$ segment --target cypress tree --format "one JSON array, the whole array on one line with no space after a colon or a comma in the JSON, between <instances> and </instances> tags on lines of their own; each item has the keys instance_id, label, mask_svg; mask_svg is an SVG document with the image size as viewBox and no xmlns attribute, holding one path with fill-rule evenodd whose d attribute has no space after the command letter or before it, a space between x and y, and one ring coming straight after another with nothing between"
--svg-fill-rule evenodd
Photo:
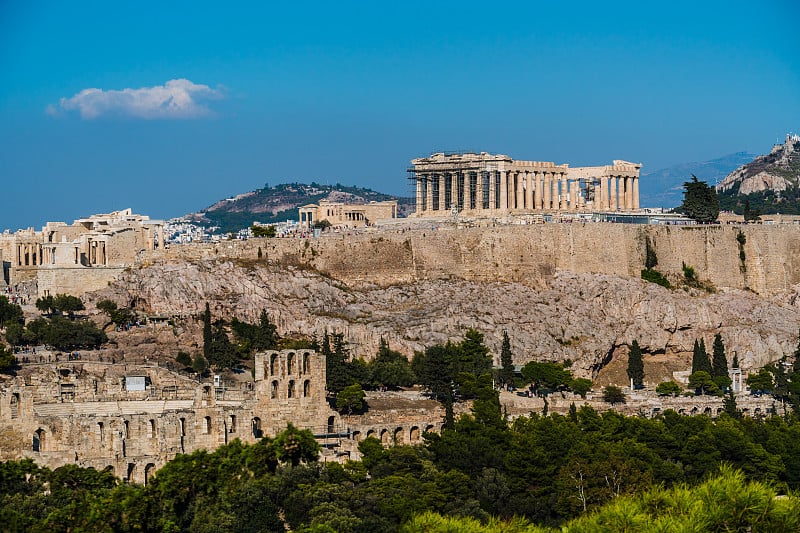
<instances>
[{"instance_id":1,"label":"cypress tree","mask_svg":"<svg viewBox=\"0 0 800 533\"><path fill-rule=\"evenodd\" d=\"M211 317L209 302L206 302L205 307L205 311L203 317L203 353L206 358L208 358L211 352L212 348L213 339Z\"/></svg>"},{"instance_id":2,"label":"cypress tree","mask_svg":"<svg viewBox=\"0 0 800 533\"><path fill-rule=\"evenodd\" d=\"M503 333L503 340L501 350L501 368L498 382L499 381L502 386L507 388L508 386L513 384L514 378L514 369L509 336L505 330Z\"/></svg>"},{"instance_id":3,"label":"cypress tree","mask_svg":"<svg viewBox=\"0 0 800 533\"><path fill-rule=\"evenodd\" d=\"M627 374L630 380L632 380L634 388L642 388L643 386L644 371L642 353L637 340L633 340L629 350L628 359Z\"/></svg>"},{"instance_id":4,"label":"cypress tree","mask_svg":"<svg viewBox=\"0 0 800 533\"><path fill-rule=\"evenodd\" d=\"M728 367L724 344L722 340L721 336L718 332L715 336L712 349L712 377L728 377Z\"/></svg>"},{"instance_id":5,"label":"cypress tree","mask_svg":"<svg viewBox=\"0 0 800 533\"><path fill-rule=\"evenodd\" d=\"M693 349L692 370L691 374L693 374L699 371L704 371L711 375L712 375L712 366L705 348L704 340L702 338L698 341L696 338Z\"/></svg>"}]
</instances>

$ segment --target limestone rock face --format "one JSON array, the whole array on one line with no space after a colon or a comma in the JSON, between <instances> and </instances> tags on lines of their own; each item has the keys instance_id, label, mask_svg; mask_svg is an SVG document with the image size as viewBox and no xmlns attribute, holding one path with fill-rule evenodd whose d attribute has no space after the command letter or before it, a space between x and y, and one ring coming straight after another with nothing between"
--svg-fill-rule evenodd
<instances>
[{"instance_id":1,"label":"limestone rock face","mask_svg":"<svg viewBox=\"0 0 800 533\"><path fill-rule=\"evenodd\" d=\"M349 284L309 269L270 265L256 266L225 259L199 260L164 260L125 273L114 285L93 295L94 302L107 297L147 313L185 317L201 315L207 300L215 317L238 318L253 322L265 308L282 333L321 336L325 330L343 332L356 356L372 358L381 337L410 357L417 350L463 336L467 327L482 331L498 362L503 330L508 331L516 364L534 360L573 361L574 374L592 378L636 338L647 356L682 361L675 370L682 370L696 338L704 338L709 351L715 333L721 333L731 360L735 350L744 370L752 370L795 350L800 319L799 288L766 298L744 290L725 289L711 295L700 291L669 290L640 280L610 275L556 271L543 288L513 282L452 279L426 279L379 286L371 283ZM188 327L197 335L200 329Z\"/></svg>"},{"instance_id":2,"label":"limestone rock face","mask_svg":"<svg viewBox=\"0 0 800 533\"><path fill-rule=\"evenodd\" d=\"M780 192L797 185L800 175L800 137L787 135L785 143L775 145L770 153L756 157L753 161L739 167L728 175L724 180L717 185L717 191L722 192L731 190L738 182L739 186L738 195L744 195L769 190Z\"/></svg>"}]
</instances>

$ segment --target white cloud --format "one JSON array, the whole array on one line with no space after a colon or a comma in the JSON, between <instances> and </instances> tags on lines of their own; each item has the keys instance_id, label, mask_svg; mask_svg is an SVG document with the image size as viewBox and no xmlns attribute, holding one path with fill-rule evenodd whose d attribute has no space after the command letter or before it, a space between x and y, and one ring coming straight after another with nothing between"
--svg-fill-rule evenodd
<instances>
[{"instance_id":1,"label":"white cloud","mask_svg":"<svg viewBox=\"0 0 800 533\"><path fill-rule=\"evenodd\" d=\"M203 102L223 98L222 92L206 85L196 84L186 79L171 80L160 86L146 87L134 89L128 88L121 90L105 90L94 88L85 89L70 98L60 98L59 108L49 105L46 110L48 115L57 116L63 111L78 111L83 119L92 119L105 115L120 115L146 119L184 119L195 118L209 115L211 111Z\"/></svg>"}]
</instances>

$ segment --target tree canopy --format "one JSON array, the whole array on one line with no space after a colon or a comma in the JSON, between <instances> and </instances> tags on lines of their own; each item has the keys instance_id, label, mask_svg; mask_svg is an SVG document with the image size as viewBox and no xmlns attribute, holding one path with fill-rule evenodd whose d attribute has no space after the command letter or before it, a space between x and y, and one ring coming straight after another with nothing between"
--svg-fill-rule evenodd
<instances>
[{"instance_id":1,"label":"tree canopy","mask_svg":"<svg viewBox=\"0 0 800 533\"><path fill-rule=\"evenodd\" d=\"M714 186L710 186L704 181L699 181L693 173L691 181L684 182L683 186L684 190L684 195L683 202L677 210L700 223L708 223L715 222L718 218L720 209L719 200Z\"/></svg>"}]
</instances>

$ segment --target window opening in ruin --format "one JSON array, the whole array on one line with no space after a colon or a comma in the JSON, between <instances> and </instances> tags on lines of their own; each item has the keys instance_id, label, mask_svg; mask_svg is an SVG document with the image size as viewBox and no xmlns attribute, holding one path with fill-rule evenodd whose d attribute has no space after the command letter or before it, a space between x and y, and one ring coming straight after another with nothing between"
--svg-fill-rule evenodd
<instances>
[{"instance_id":1,"label":"window opening in ruin","mask_svg":"<svg viewBox=\"0 0 800 533\"><path fill-rule=\"evenodd\" d=\"M211 417L207 416L205 417L204 418L204 433L206 434L210 434L211 432Z\"/></svg>"},{"instance_id":2,"label":"window opening in ruin","mask_svg":"<svg viewBox=\"0 0 800 533\"><path fill-rule=\"evenodd\" d=\"M186 435L185 428L185 418L180 418L179 420L179 424L180 436L183 437Z\"/></svg>"},{"instance_id":3,"label":"window opening in ruin","mask_svg":"<svg viewBox=\"0 0 800 533\"><path fill-rule=\"evenodd\" d=\"M144 472L144 484L145 486L149 483L151 474L155 469L155 464L151 463L148 463L145 467Z\"/></svg>"},{"instance_id":4,"label":"window opening in ruin","mask_svg":"<svg viewBox=\"0 0 800 533\"><path fill-rule=\"evenodd\" d=\"M310 397L311 393L310 382L309 380L305 380L303 386L303 397Z\"/></svg>"},{"instance_id":5,"label":"window opening in ruin","mask_svg":"<svg viewBox=\"0 0 800 533\"><path fill-rule=\"evenodd\" d=\"M445 209L447 210L451 209L452 205L452 174L446 174L444 181L444 191Z\"/></svg>"},{"instance_id":6,"label":"window opening in ruin","mask_svg":"<svg viewBox=\"0 0 800 533\"><path fill-rule=\"evenodd\" d=\"M375 430L368 430L366 436L368 438L374 438L375 436Z\"/></svg>"},{"instance_id":7,"label":"window opening in ruin","mask_svg":"<svg viewBox=\"0 0 800 533\"><path fill-rule=\"evenodd\" d=\"M409 441L413 443L414 442L418 441L420 437L420 431L418 427L417 426L413 426L410 430L409 435Z\"/></svg>"},{"instance_id":8,"label":"window opening in ruin","mask_svg":"<svg viewBox=\"0 0 800 533\"><path fill-rule=\"evenodd\" d=\"M150 419L149 421L148 430L148 437L153 439L156 435L156 423L154 419Z\"/></svg>"},{"instance_id":9,"label":"window opening in ruin","mask_svg":"<svg viewBox=\"0 0 800 533\"><path fill-rule=\"evenodd\" d=\"M293 353L289 353L287 359L287 375L294 373L294 364L295 354Z\"/></svg>"},{"instance_id":10,"label":"window opening in ruin","mask_svg":"<svg viewBox=\"0 0 800 533\"><path fill-rule=\"evenodd\" d=\"M32 440L32 452L40 452L45 451L45 431L42 429L38 429L34 434Z\"/></svg>"},{"instance_id":11,"label":"window opening in ruin","mask_svg":"<svg viewBox=\"0 0 800 533\"><path fill-rule=\"evenodd\" d=\"M18 417L18 413L19 395L18 393L12 393L10 401L10 406L11 418L13 419Z\"/></svg>"},{"instance_id":12,"label":"window opening in ruin","mask_svg":"<svg viewBox=\"0 0 800 533\"><path fill-rule=\"evenodd\" d=\"M126 457L127 456L127 452L126 441L123 439L122 438L121 445L121 451L122 457Z\"/></svg>"},{"instance_id":13,"label":"window opening in ruin","mask_svg":"<svg viewBox=\"0 0 800 533\"><path fill-rule=\"evenodd\" d=\"M130 433L129 432L130 427L129 422L128 420L124 420L123 423L124 429L122 437L124 439L128 438Z\"/></svg>"},{"instance_id":14,"label":"window opening in ruin","mask_svg":"<svg viewBox=\"0 0 800 533\"><path fill-rule=\"evenodd\" d=\"M478 177L476 172L469 172L469 206L471 209L475 209L477 200L477 181Z\"/></svg>"},{"instance_id":15,"label":"window opening in ruin","mask_svg":"<svg viewBox=\"0 0 800 533\"><path fill-rule=\"evenodd\" d=\"M261 419L257 417L252 419L251 427L254 438L262 438L263 433L261 427Z\"/></svg>"},{"instance_id":16,"label":"window opening in ruin","mask_svg":"<svg viewBox=\"0 0 800 533\"><path fill-rule=\"evenodd\" d=\"M101 445L104 443L104 425L102 422L98 422L97 427L98 425L98 431L99 441Z\"/></svg>"},{"instance_id":17,"label":"window opening in ruin","mask_svg":"<svg viewBox=\"0 0 800 533\"><path fill-rule=\"evenodd\" d=\"M288 384L287 394L287 398L293 398L294 396L294 392L295 384L294 380L290 380Z\"/></svg>"},{"instance_id":18,"label":"window opening in ruin","mask_svg":"<svg viewBox=\"0 0 800 533\"><path fill-rule=\"evenodd\" d=\"M389 443L389 431L385 429L383 429L380 434L380 437L381 443L385 445Z\"/></svg>"},{"instance_id":19,"label":"window opening in ruin","mask_svg":"<svg viewBox=\"0 0 800 533\"><path fill-rule=\"evenodd\" d=\"M126 479L129 483L134 481L133 480L134 475L135 471L135 463L129 463L127 469L127 475Z\"/></svg>"},{"instance_id":20,"label":"window opening in ruin","mask_svg":"<svg viewBox=\"0 0 800 533\"><path fill-rule=\"evenodd\" d=\"M270 358L270 374L273 375L275 374L277 355L278 354L272 354Z\"/></svg>"},{"instance_id":21,"label":"window opening in ruin","mask_svg":"<svg viewBox=\"0 0 800 533\"><path fill-rule=\"evenodd\" d=\"M394 433L394 445L402 445L404 442L403 433L404 431L402 427L397 427Z\"/></svg>"},{"instance_id":22,"label":"window opening in ruin","mask_svg":"<svg viewBox=\"0 0 800 533\"><path fill-rule=\"evenodd\" d=\"M69 401L74 400L75 396L75 384L61 384L60 388L61 392L60 396L62 401Z\"/></svg>"},{"instance_id":23,"label":"window opening in ruin","mask_svg":"<svg viewBox=\"0 0 800 533\"><path fill-rule=\"evenodd\" d=\"M303 372L304 374L309 372L309 370L310 354L307 352L303 354L303 362L302 366Z\"/></svg>"},{"instance_id":24,"label":"window opening in ruin","mask_svg":"<svg viewBox=\"0 0 800 533\"><path fill-rule=\"evenodd\" d=\"M434 430L434 426L431 424L426 425L424 432L430 432Z\"/></svg>"},{"instance_id":25,"label":"window opening in ruin","mask_svg":"<svg viewBox=\"0 0 800 533\"><path fill-rule=\"evenodd\" d=\"M279 381L275 380L271 382L271 393L270 395L271 399L277 399L278 395L278 382Z\"/></svg>"},{"instance_id":26,"label":"window opening in ruin","mask_svg":"<svg viewBox=\"0 0 800 533\"><path fill-rule=\"evenodd\" d=\"M329 433L333 433L334 431L335 422L335 418L334 416L330 416L329 418L328 416L327 431Z\"/></svg>"},{"instance_id":27,"label":"window opening in ruin","mask_svg":"<svg viewBox=\"0 0 800 533\"><path fill-rule=\"evenodd\" d=\"M235 433L236 431L236 415L230 415L229 432L231 433Z\"/></svg>"},{"instance_id":28,"label":"window opening in ruin","mask_svg":"<svg viewBox=\"0 0 800 533\"><path fill-rule=\"evenodd\" d=\"M361 432L359 431L353 431L351 437L353 441L359 442L361 439Z\"/></svg>"}]
</instances>

